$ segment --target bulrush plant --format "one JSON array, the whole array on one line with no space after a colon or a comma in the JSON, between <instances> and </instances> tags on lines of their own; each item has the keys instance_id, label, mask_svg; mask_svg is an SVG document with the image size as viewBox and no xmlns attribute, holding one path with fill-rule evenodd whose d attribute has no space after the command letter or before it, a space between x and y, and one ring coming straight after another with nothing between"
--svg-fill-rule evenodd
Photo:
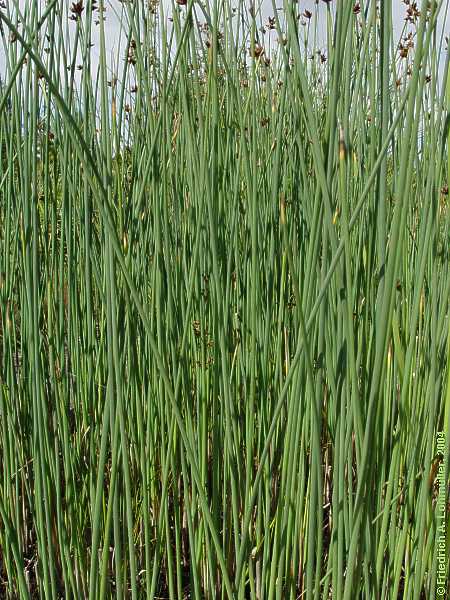
<instances>
[{"instance_id":1,"label":"bulrush plant","mask_svg":"<svg viewBox=\"0 0 450 600\"><path fill-rule=\"evenodd\" d=\"M440 20L448 8L446 2L407 2L401 40L394 34L392 0L274 5L264 12L260 3L124 1L20 3L14 0L0 6L5 61L0 98L0 598L85 598L275 600L435 598L437 575L437 431L449 432L449 252L447 60ZM119 43L111 62L107 42L114 13L119 21Z\"/></svg>"}]
</instances>

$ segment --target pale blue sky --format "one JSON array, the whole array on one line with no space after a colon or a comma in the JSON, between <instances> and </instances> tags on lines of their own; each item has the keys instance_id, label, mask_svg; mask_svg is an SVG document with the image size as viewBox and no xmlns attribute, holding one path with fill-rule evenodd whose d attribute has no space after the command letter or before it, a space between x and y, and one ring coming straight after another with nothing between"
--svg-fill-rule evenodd
<instances>
[{"instance_id":1,"label":"pale blue sky","mask_svg":"<svg viewBox=\"0 0 450 600\"><path fill-rule=\"evenodd\" d=\"M106 23L107 31L107 44L109 57L114 57L115 62L123 60L123 51L120 50L120 41L119 37L120 27L120 13L123 9L124 5L120 0L107 0L107 19ZM393 18L396 35L399 37L403 27L406 7L402 0L393 0ZM321 14L325 15L327 8L327 4L321 0L317 4L316 0L299 0L298 5L299 11L303 12L306 8L312 11L318 8ZM94 40L95 45L92 50L93 54L93 67L96 68L96 58L98 58L98 27L94 27ZM273 15L273 7L272 0L262 0L263 14L267 17ZM4 75L5 67L5 60L4 49L0 47L0 74ZM444 25L444 16L450 0L442 0L442 16L440 24L441 32ZM25 6L29 7L32 5L30 0L19 0L19 5L23 11ZM170 15L171 2L163 0L168 16ZM323 40L325 29L325 19L322 19L320 25L322 32ZM68 20L68 32L74 32L74 24ZM64 6L70 7L72 2L64 0L60 3ZM281 8L283 4L283 0L276 0L275 5ZM14 0L9 0L9 6L14 6ZM445 22L447 32L449 21L447 18ZM343 1L354 1L352 0L335 0L336 2ZM235 0L236 5L243 0ZM247 5L249 5L250 0L245 0ZM39 0L43 6L44 4L43 0ZM445 56L443 56L441 62L444 62ZM421 0L416 2L420 6Z\"/></svg>"},{"instance_id":2,"label":"pale blue sky","mask_svg":"<svg viewBox=\"0 0 450 600\"><path fill-rule=\"evenodd\" d=\"M110 45L112 51L117 50L119 42L119 30L120 28L118 14L123 9L123 4L118 0L108 0L107 4L109 9L108 18L108 38ZM402 0L393 0L393 20L396 36L400 37L405 23L405 15L406 7ZM314 11L318 9L321 14L325 17L327 9L327 4L321 0L317 4L317 0L299 0L298 3L299 12L306 10ZM262 13L265 18L274 14L272 0L262 0ZM324 17L319 24L323 41L325 37L326 20ZM170 14L171 2L164 0L164 5L169 16ZM448 0L443 0L442 5L442 16L444 17L445 9L449 3ZM281 9L283 5L283 0L275 0L275 6ZM441 28L444 23L444 18L441 17ZM235 0L234 4L238 4L240 0ZM250 0L246 0L246 4L250 5ZM353 1L351 0L335 0L338 1ZM255 0L256 3L261 2L261 0ZM420 0L416 4L421 5ZM448 25L449 21L447 18L446 22Z\"/></svg>"}]
</instances>

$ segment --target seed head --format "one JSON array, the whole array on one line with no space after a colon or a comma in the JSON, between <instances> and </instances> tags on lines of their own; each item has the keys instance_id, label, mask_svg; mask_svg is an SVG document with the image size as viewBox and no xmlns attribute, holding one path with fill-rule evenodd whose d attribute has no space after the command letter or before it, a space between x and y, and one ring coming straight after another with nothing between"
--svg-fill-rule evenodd
<instances>
[{"instance_id":1,"label":"seed head","mask_svg":"<svg viewBox=\"0 0 450 600\"><path fill-rule=\"evenodd\" d=\"M79 0L78 2L73 2L70 11L72 14L70 18L72 20L77 20L81 18L82 13L84 9L83 0Z\"/></svg>"}]
</instances>

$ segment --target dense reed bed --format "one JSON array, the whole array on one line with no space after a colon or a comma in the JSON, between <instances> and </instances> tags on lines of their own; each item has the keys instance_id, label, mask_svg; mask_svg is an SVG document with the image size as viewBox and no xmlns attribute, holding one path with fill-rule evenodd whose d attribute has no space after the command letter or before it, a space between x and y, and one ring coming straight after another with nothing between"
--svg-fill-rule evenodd
<instances>
[{"instance_id":1,"label":"dense reed bed","mask_svg":"<svg viewBox=\"0 0 450 600\"><path fill-rule=\"evenodd\" d=\"M156 1L114 3L122 23L123 48L112 62L106 52L109 13L100 2L27 2L24 13L14 0L0 9L6 64L0 103L0 361L0 598L298 599L419 599L435 597L437 532L436 433L449 430L449 219L445 79L445 42L435 26L446 2L407 3L405 29L399 44L392 30L392 1L326 2L327 41L320 46L317 11L289 2L263 19L260 7L213 0L208 4L180 0L169 7ZM91 47L93 31L99 31L99 42Z\"/></svg>"}]
</instances>

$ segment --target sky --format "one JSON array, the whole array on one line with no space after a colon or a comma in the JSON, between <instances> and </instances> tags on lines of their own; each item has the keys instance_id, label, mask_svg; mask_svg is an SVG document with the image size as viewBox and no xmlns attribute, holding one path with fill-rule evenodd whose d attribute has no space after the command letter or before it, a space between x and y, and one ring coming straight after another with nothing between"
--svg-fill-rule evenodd
<instances>
[{"instance_id":1,"label":"sky","mask_svg":"<svg viewBox=\"0 0 450 600\"><path fill-rule=\"evenodd\" d=\"M125 5L119 0L106 0L107 9L105 22L107 39L107 49L109 57L114 57L115 62L123 58L124 53L121 49L120 32L120 13ZM299 12L318 9L324 18L319 19L319 37L322 36L322 41L325 40L325 33L327 4L322 0L307 0L298 0L298 6ZM393 19L395 34L399 39L403 27L406 7L403 0L392 0L393 8ZM93 41L95 45L92 49L93 68L96 69L99 54L98 47L99 27L93 27ZM440 31L444 29L450 33L450 19L445 19L445 12L448 7L450 0L442 0L443 4L442 17L439 25ZM262 11L265 19L273 14L272 0L262 0ZM4 48L0 46L0 76L4 77L5 69L5 55ZM30 8L34 0L19 0L18 4L22 11L25 7ZM168 16L170 16L171 4L168 0L162 0ZM68 21L68 27L69 35L73 35L75 27L73 22ZM7 0L9 6L13 7L17 0ZM282 7L283 0L275 0L277 7ZM71 6L71 1L62 0L62 5ZM441 71L445 60L445 53L441 58ZM39 0L41 7L45 5L45 0ZM345 2L354 0L335 0L335 2ZM423 0L417 0L419 8ZM243 0L235 0L236 5ZM244 0L248 5L251 0Z\"/></svg>"}]
</instances>

